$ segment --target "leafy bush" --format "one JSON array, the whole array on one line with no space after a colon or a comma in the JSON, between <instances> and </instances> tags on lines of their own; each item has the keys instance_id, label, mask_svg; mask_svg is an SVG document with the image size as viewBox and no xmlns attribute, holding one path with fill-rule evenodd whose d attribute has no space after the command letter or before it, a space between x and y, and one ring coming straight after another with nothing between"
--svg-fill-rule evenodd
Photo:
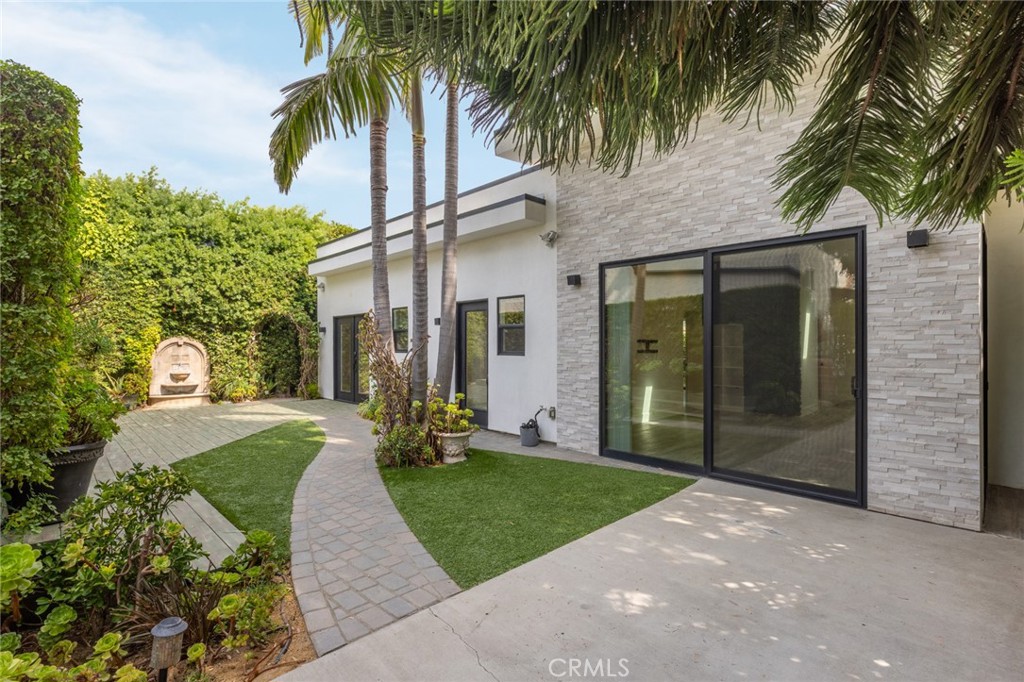
<instances>
[{"instance_id":1,"label":"leafy bush","mask_svg":"<svg viewBox=\"0 0 1024 682\"><path fill-rule=\"evenodd\" d=\"M96 640L91 656L85 662L73 667L69 663L76 644L65 639L48 653L48 664L44 664L38 653L32 652L19 654L14 651L0 651L0 679L13 682L20 682L24 680L38 680L44 682L111 680L115 682L147 682L147 673L131 664L123 664L123 658L128 652L121 647L124 638L122 634L110 632Z\"/></svg>"},{"instance_id":2,"label":"leafy bush","mask_svg":"<svg viewBox=\"0 0 1024 682\"><path fill-rule=\"evenodd\" d=\"M436 459L433 449L429 446L426 435L420 426L416 424L395 426L381 439L375 451L378 464L390 467L423 466L435 463Z\"/></svg>"},{"instance_id":3,"label":"leafy bush","mask_svg":"<svg viewBox=\"0 0 1024 682\"><path fill-rule=\"evenodd\" d=\"M0 547L0 612L10 611L12 619L16 622L21 620L20 599L32 585L31 578L41 570L42 565L39 560L40 552L23 543L10 543Z\"/></svg>"},{"instance_id":4,"label":"leafy bush","mask_svg":"<svg viewBox=\"0 0 1024 682\"><path fill-rule=\"evenodd\" d=\"M76 208L80 192L78 101L72 91L40 73L12 61L0 62L0 147L3 151L3 162L0 166L0 242L3 246L0 261L0 341L5 359L0 367L0 425L5 443L0 473L5 490L50 481L51 473L46 453L60 446L67 420L57 383L71 355L69 298L77 283L78 265L74 245L81 218Z\"/></svg>"},{"instance_id":5,"label":"leafy bush","mask_svg":"<svg viewBox=\"0 0 1024 682\"><path fill-rule=\"evenodd\" d=\"M94 495L80 499L66 512L64 532L41 580L46 593L38 599L38 611L42 614L61 603L88 612L91 621L102 631L112 624L116 612L131 611L134 594L147 583L161 584L171 572L182 575L191 571L191 563L205 555L198 542L186 533L181 525L165 518L171 505L183 499L193 488L186 478L172 470L136 465L133 469L119 474L113 481L98 484Z\"/></svg>"},{"instance_id":6,"label":"leafy bush","mask_svg":"<svg viewBox=\"0 0 1024 682\"><path fill-rule=\"evenodd\" d=\"M77 368L72 370L63 382L63 396L68 414L68 424L63 445L74 445L87 444L109 439L120 430L114 419L125 411L122 403L113 399L107 391L95 380L90 372Z\"/></svg>"},{"instance_id":7,"label":"leafy bush","mask_svg":"<svg viewBox=\"0 0 1024 682\"><path fill-rule=\"evenodd\" d=\"M474 415L472 409L460 407L460 403L465 399L465 394L458 393L455 397L457 402L447 403L441 398L435 395L429 399L427 409L429 426L432 432L440 434L450 434L472 432L480 428L468 420Z\"/></svg>"},{"instance_id":8,"label":"leafy bush","mask_svg":"<svg viewBox=\"0 0 1024 682\"><path fill-rule=\"evenodd\" d=\"M21 654L22 635L7 632L0 640L0 651L10 655L0 658L0 679L109 679L117 676L125 648L144 641L149 630L166 615L179 615L189 623L185 644L211 646L214 659L224 650L265 642L275 628L271 620L273 608L288 589L280 578L280 567L274 560L276 541L271 533L254 529L218 570L200 570L193 565L207 556L180 525L166 518L169 507L191 489L187 481L174 471L137 467L102 485L95 498L82 498L66 515L65 539L47 546L45 555L27 545L14 543L0 547L0 598L5 626L20 623L22 614L30 611L39 630L27 640L36 650ZM75 655L81 644L95 642L91 656ZM124 669L125 679L136 680L132 669Z\"/></svg>"},{"instance_id":9,"label":"leafy bush","mask_svg":"<svg viewBox=\"0 0 1024 682\"><path fill-rule=\"evenodd\" d=\"M333 233L351 231L298 208L261 208L242 202L228 205L215 194L196 191L175 190L153 170L143 175L114 178L98 173L85 179L84 226L80 246L83 262L83 304L77 313L80 320L94 319L111 344L109 351L94 358L90 366L127 396L145 400L149 390L151 354L162 337L185 336L200 340L210 353L211 391L213 399L243 401L271 393L301 395L306 385L316 381L318 335L316 331L316 291L314 281L306 272L307 262L315 256L315 247Z\"/></svg>"}]
</instances>

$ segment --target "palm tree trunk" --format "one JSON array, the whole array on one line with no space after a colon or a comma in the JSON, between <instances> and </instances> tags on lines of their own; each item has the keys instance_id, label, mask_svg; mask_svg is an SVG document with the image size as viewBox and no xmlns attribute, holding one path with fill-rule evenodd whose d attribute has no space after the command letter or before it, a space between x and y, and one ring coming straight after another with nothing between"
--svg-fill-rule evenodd
<instances>
[{"instance_id":1,"label":"palm tree trunk","mask_svg":"<svg viewBox=\"0 0 1024 682\"><path fill-rule=\"evenodd\" d=\"M441 304L441 322L436 375L435 379L438 386L438 395L446 399L451 398L455 350L457 299L457 232L458 190L458 155L459 97L457 82L452 81L447 84L447 100L445 146L445 175Z\"/></svg>"},{"instance_id":2,"label":"palm tree trunk","mask_svg":"<svg viewBox=\"0 0 1024 682\"><path fill-rule=\"evenodd\" d=\"M371 242L373 297L374 314L378 331L386 347L393 348L388 272L386 222L387 170L386 164L387 126L387 112L372 119L370 125L371 207Z\"/></svg>"},{"instance_id":3,"label":"palm tree trunk","mask_svg":"<svg viewBox=\"0 0 1024 682\"><path fill-rule=\"evenodd\" d=\"M413 181L412 281L413 301L413 340L411 346L413 353L411 398L425 404L428 373L428 276L426 244L427 240L426 207L425 142L421 76L418 69L411 76L409 99L409 116L412 129Z\"/></svg>"}]
</instances>

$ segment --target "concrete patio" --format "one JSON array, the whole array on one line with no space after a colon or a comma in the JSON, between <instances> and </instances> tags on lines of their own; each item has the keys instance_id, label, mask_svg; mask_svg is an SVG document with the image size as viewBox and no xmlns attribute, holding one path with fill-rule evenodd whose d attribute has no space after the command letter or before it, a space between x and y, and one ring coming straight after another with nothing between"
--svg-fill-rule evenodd
<instances>
[{"instance_id":1,"label":"concrete patio","mask_svg":"<svg viewBox=\"0 0 1024 682\"><path fill-rule=\"evenodd\" d=\"M1020 680L1024 665L1024 542L703 479L675 496L498 577L371 634L284 676L290 682L345 679L368 680L525 680L612 676L643 680L833 680Z\"/></svg>"}]
</instances>

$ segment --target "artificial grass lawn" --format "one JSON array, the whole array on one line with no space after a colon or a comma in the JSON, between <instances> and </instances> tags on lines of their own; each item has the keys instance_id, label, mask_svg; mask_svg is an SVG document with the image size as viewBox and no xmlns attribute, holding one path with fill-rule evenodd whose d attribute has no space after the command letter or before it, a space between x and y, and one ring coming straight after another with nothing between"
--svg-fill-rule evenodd
<instances>
[{"instance_id":1,"label":"artificial grass lawn","mask_svg":"<svg viewBox=\"0 0 1024 682\"><path fill-rule=\"evenodd\" d=\"M400 469L381 468L381 475L397 508L417 537L450 577L464 589L489 579L663 499L693 483L692 479L592 465L472 449L466 462L441 467Z\"/></svg>"},{"instance_id":2,"label":"artificial grass lawn","mask_svg":"<svg viewBox=\"0 0 1024 682\"><path fill-rule=\"evenodd\" d=\"M188 475L196 490L240 530L262 529L273 533L277 539L276 552L279 559L287 561L290 555L291 512L296 487L304 471L319 452L324 442L323 432L311 420L296 420L266 430L172 464L173 468Z\"/></svg>"}]
</instances>

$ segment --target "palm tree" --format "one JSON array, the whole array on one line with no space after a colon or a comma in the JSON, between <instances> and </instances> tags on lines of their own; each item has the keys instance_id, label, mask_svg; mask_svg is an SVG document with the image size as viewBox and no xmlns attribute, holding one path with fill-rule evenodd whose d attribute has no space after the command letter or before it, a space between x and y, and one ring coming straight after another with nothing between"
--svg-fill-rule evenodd
<instances>
[{"instance_id":1,"label":"palm tree","mask_svg":"<svg viewBox=\"0 0 1024 682\"><path fill-rule=\"evenodd\" d=\"M822 93L804 131L784 155L774 178L783 214L805 228L815 222L847 186L858 190L881 216L898 215L948 228L964 218L978 219L1007 184L1005 159L1024 144L1024 3L857 1L595 3L537 0L533 2L407 3L374 0L353 5L379 44L401 44L432 67L457 74L474 94L468 111L477 129L512 138L525 157L557 167L592 161L605 169L628 172L643 151L667 154L693 137L702 116L720 113L727 118L758 122L763 107L793 110L798 85L813 77L823 55ZM604 134L595 136L595 119Z\"/></svg>"},{"instance_id":2,"label":"palm tree","mask_svg":"<svg viewBox=\"0 0 1024 682\"><path fill-rule=\"evenodd\" d=\"M336 45L331 24L338 20L337 8L331 3L313 2L294 3L292 7L306 43L306 64L323 52L323 36L328 38L327 59L323 73L296 81L283 88L284 101L272 114L280 119L271 136L270 156L273 161L275 179L281 192L288 192L303 160L315 144L336 136L336 123L347 137L368 123L370 128L371 208L371 246L373 277L373 307L378 332L387 345L392 343L391 321L386 240L386 205L387 183L386 150L389 111L393 100L402 90L402 65L395 54L374 50L358 17L347 17Z\"/></svg>"},{"instance_id":3,"label":"palm tree","mask_svg":"<svg viewBox=\"0 0 1024 682\"><path fill-rule=\"evenodd\" d=\"M414 352L412 366L412 400L424 403L426 399L428 372L428 275L426 245L427 236L426 217L426 184L424 118L422 98L422 81L421 70L417 66L408 69L407 108L412 131L413 178L412 287L413 293L412 348Z\"/></svg>"},{"instance_id":4,"label":"palm tree","mask_svg":"<svg viewBox=\"0 0 1024 682\"><path fill-rule=\"evenodd\" d=\"M457 280L458 163L459 90L457 81L450 79L446 87L445 174L442 269L441 292L441 324L439 336L437 365L435 381L438 388L438 395L450 399L456 346Z\"/></svg>"}]
</instances>

